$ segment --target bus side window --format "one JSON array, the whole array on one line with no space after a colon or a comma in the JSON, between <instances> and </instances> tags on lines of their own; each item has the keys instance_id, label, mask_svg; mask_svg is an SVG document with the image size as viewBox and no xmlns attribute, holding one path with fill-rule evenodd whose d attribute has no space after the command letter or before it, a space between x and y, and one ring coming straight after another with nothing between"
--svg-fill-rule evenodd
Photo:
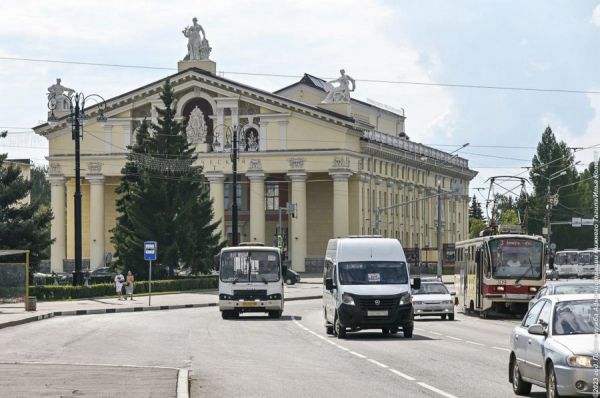
<instances>
[{"instance_id":1,"label":"bus side window","mask_svg":"<svg viewBox=\"0 0 600 398\"><path fill-rule=\"evenodd\" d=\"M486 278L491 278L490 260L489 257L488 252L482 248L481 253L483 264L483 271Z\"/></svg>"}]
</instances>

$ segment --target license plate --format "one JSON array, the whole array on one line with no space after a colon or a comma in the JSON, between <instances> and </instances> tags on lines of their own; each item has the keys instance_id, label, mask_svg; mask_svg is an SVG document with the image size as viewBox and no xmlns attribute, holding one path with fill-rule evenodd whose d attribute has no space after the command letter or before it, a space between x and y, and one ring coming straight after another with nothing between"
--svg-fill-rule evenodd
<instances>
[{"instance_id":1,"label":"license plate","mask_svg":"<svg viewBox=\"0 0 600 398\"><path fill-rule=\"evenodd\" d=\"M388 311L386 310L379 310L375 311L375 310L373 311L367 311L367 315L370 316L388 316Z\"/></svg>"},{"instance_id":2,"label":"license plate","mask_svg":"<svg viewBox=\"0 0 600 398\"><path fill-rule=\"evenodd\" d=\"M242 302L242 306L247 307L253 307L257 306L257 303L254 301L250 301L246 302Z\"/></svg>"}]
</instances>

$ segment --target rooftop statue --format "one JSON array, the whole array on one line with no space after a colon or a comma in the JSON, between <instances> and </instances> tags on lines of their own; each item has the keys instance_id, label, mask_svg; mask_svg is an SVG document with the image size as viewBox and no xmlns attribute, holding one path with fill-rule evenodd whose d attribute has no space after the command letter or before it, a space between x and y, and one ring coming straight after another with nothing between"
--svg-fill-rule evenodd
<instances>
[{"instance_id":1,"label":"rooftop statue","mask_svg":"<svg viewBox=\"0 0 600 398\"><path fill-rule=\"evenodd\" d=\"M327 92L327 96L325 98L322 103L350 103L350 92L354 91L356 87L355 81L353 78L346 74L344 69L341 69L340 72L341 76L338 78L325 83L325 91ZM351 83L352 88L349 87ZM337 86L333 85L337 83Z\"/></svg>"},{"instance_id":2,"label":"rooftop statue","mask_svg":"<svg viewBox=\"0 0 600 398\"><path fill-rule=\"evenodd\" d=\"M56 83L49 87L48 88L48 95L47 93L48 101L51 103L53 107L52 109L58 111L65 111L69 110L70 104L70 96L74 94L75 90L62 86L60 78L56 78Z\"/></svg>"},{"instance_id":3,"label":"rooftop statue","mask_svg":"<svg viewBox=\"0 0 600 398\"><path fill-rule=\"evenodd\" d=\"M187 26L182 32L185 37L188 38L188 54L184 57L184 61L204 60L208 60L212 49L209 45L204 29L197 22L197 18L193 17L193 26Z\"/></svg>"}]
</instances>

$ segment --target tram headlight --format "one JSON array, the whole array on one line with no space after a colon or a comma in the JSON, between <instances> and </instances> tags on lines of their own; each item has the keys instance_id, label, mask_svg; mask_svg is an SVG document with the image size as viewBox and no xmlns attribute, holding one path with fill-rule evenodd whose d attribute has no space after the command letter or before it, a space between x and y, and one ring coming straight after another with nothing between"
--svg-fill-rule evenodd
<instances>
[{"instance_id":1,"label":"tram headlight","mask_svg":"<svg viewBox=\"0 0 600 398\"><path fill-rule=\"evenodd\" d=\"M530 287L529 290L530 292L535 293L537 292L537 288L535 287Z\"/></svg>"},{"instance_id":2,"label":"tram headlight","mask_svg":"<svg viewBox=\"0 0 600 398\"><path fill-rule=\"evenodd\" d=\"M501 292L505 291L505 290L504 286L498 286L497 285L496 290Z\"/></svg>"}]
</instances>

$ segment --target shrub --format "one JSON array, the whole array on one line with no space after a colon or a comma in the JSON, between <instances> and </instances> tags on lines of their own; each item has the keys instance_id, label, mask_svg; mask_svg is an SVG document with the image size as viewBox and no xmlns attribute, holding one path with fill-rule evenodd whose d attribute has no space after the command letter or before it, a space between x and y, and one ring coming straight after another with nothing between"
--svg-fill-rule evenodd
<instances>
[{"instance_id":1,"label":"shrub","mask_svg":"<svg viewBox=\"0 0 600 398\"><path fill-rule=\"evenodd\" d=\"M113 296L116 294L114 284L110 283L102 283L85 286L62 286L58 285L34 286L30 287L30 296L36 296L39 301L45 301L90 298L106 296ZM205 289L214 289L218 288L218 278L215 276L205 276L189 279L165 280L152 281L152 292L158 293L159 292L182 291ZM134 293L148 293L148 281L139 281L135 283Z\"/></svg>"}]
</instances>

